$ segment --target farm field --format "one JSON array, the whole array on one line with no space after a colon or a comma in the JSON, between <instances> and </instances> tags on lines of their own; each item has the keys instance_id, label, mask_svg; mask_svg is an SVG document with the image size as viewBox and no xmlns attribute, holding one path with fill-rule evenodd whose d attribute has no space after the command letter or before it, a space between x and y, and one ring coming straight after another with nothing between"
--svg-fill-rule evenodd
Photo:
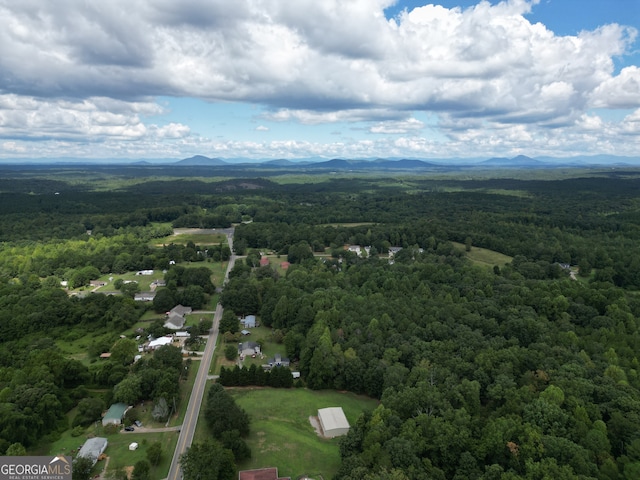
<instances>
[{"instance_id":1,"label":"farm field","mask_svg":"<svg viewBox=\"0 0 640 480\"><path fill-rule=\"evenodd\" d=\"M238 466L240 470L267 467L277 467L280 476L289 476L294 479L303 474L312 476L320 474L327 480L333 477L340 465L338 438L328 439L319 437L310 422L309 417L316 416L319 408L341 406L350 424L353 425L363 411L375 409L379 401L367 397L333 391L314 391L305 389L233 388L228 391L234 398L237 404L247 411L251 420L251 432L247 442L252 451L252 459Z\"/></svg>"}]
</instances>

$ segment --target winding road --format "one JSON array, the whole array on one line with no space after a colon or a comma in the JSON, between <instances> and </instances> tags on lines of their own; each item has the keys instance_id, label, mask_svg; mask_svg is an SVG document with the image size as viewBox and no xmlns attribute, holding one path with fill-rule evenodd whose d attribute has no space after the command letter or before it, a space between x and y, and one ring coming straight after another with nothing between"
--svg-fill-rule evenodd
<instances>
[{"instance_id":1,"label":"winding road","mask_svg":"<svg viewBox=\"0 0 640 480\"><path fill-rule=\"evenodd\" d=\"M209 374L209 370L219 331L219 323L223 312L223 308L219 303L215 311L212 329L210 330L208 339L199 367L182 426L168 475L166 480L182 480L182 473L179 464L180 457L189 447L192 443L203 398L207 380ZM228 279L229 272L234 268L236 256L232 254L225 274L224 284ZM223 232L227 235L229 246L233 253L233 229L227 229Z\"/></svg>"}]
</instances>

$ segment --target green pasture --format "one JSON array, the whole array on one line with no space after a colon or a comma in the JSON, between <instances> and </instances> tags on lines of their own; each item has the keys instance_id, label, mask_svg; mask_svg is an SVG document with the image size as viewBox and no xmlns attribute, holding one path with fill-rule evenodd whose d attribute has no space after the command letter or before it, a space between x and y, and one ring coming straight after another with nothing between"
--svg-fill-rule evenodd
<instances>
[{"instance_id":1,"label":"green pasture","mask_svg":"<svg viewBox=\"0 0 640 480\"><path fill-rule=\"evenodd\" d=\"M106 338L110 338L114 336L114 332L109 331L105 328L91 332L90 336L81 326L71 327L72 328L65 327L64 332L59 335L52 336L57 339L54 342L61 353L67 357L77 360L88 366L91 362L89 358L88 351L91 342L96 341L100 341Z\"/></svg>"},{"instance_id":2,"label":"green pasture","mask_svg":"<svg viewBox=\"0 0 640 480\"><path fill-rule=\"evenodd\" d=\"M469 252L465 252L465 245L457 242L451 242L455 247L464 251L466 257L473 262L478 265L490 267L497 266L501 267L511 262L513 258L495 251L473 246Z\"/></svg>"},{"instance_id":3,"label":"green pasture","mask_svg":"<svg viewBox=\"0 0 640 480\"><path fill-rule=\"evenodd\" d=\"M302 474L313 475L321 474L326 480L332 478L338 470L340 463L338 438L326 439L318 436L310 421L310 417L317 416L318 409L338 406L342 407L350 424L354 424L363 411L376 409L377 400L349 393L342 393L334 391L314 391L306 389L288 389L254 388L229 388L237 404L248 412L251 420L251 432L247 442L252 451L252 458L239 465L239 469L252 469L266 467L277 467L280 475L295 478Z\"/></svg>"},{"instance_id":4,"label":"green pasture","mask_svg":"<svg viewBox=\"0 0 640 480\"><path fill-rule=\"evenodd\" d=\"M177 431L164 432L142 433L131 432L116 434L109 437L109 444L105 453L109 456L108 472L120 468L133 467L137 461L146 459L146 452L148 447L153 443L159 441L162 446L162 457L158 466L154 467L152 465L151 474L152 478L165 478L168 473L179 435ZM138 442L139 448L133 452L128 449L131 442Z\"/></svg>"},{"instance_id":5,"label":"green pasture","mask_svg":"<svg viewBox=\"0 0 640 480\"><path fill-rule=\"evenodd\" d=\"M190 241L197 245L218 245L227 242L226 235L219 233L206 233L188 232L183 233L178 231L173 235L153 240L153 244L157 246L172 244L180 244L185 245Z\"/></svg>"}]
</instances>

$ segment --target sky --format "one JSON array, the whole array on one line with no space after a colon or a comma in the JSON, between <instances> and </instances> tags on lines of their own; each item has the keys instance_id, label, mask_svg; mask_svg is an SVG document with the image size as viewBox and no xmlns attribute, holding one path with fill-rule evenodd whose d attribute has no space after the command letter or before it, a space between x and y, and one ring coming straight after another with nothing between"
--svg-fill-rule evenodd
<instances>
[{"instance_id":1,"label":"sky","mask_svg":"<svg viewBox=\"0 0 640 480\"><path fill-rule=\"evenodd\" d=\"M178 159L198 155L228 159L375 158L394 157L427 159L596 155L640 156L640 0L409 0L107 0L0 0L0 161L67 158L93 160Z\"/></svg>"}]
</instances>

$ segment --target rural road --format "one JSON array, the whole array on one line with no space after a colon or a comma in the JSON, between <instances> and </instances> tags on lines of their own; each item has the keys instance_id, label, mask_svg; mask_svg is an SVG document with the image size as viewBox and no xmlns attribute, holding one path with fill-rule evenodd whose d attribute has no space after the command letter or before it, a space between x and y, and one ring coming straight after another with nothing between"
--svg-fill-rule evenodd
<instances>
[{"instance_id":1,"label":"rural road","mask_svg":"<svg viewBox=\"0 0 640 480\"><path fill-rule=\"evenodd\" d=\"M189 448L192 443L203 398L210 366L218 335L219 322L222 316L223 310L222 306L218 304L215 311L213 324L199 367L184 419L168 475L166 480L182 480L182 474L179 463L180 457ZM227 281L229 273L234 267L236 257L232 253L225 276L225 282ZM226 232L229 245L233 253L232 243L233 231Z\"/></svg>"}]
</instances>

